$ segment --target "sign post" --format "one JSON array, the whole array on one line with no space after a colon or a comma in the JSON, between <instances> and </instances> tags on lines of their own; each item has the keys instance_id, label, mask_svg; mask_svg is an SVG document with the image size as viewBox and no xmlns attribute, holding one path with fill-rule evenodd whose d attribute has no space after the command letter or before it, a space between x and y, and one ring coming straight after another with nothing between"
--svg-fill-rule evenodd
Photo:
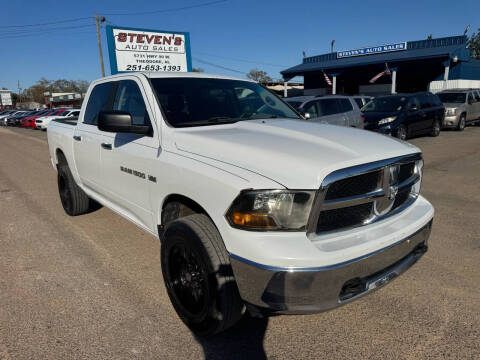
<instances>
[{"instance_id":1,"label":"sign post","mask_svg":"<svg viewBox=\"0 0 480 360\"><path fill-rule=\"evenodd\" d=\"M111 26L109 24L106 28L111 74L136 71L163 72L191 72L192 68L189 33L187 32L175 32Z\"/></svg>"}]
</instances>

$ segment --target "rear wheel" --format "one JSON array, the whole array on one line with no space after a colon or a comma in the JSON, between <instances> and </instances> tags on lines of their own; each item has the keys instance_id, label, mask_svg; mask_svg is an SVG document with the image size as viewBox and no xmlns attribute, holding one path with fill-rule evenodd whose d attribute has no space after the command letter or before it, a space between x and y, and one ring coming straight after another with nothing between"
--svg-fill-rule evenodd
<instances>
[{"instance_id":1,"label":"rear wheel","mask_svg":"<svg viewBox=\"0 0 480 360\"><path fill-rule=\"evenodd\" d=\"M57 178L59 194L62 205L66 213L71 216L81 215L87 212L90 206L90 200L86 194L76 183L66 162L63 162L58 165Z\"/></svg>"},{"instance_id":2,"label":"rear wheel","mask_svg":"<svg viewBox=\"0 0 480 360\"><path fill-rule=\"evenodd\" d=\"M396 135L396 137L402 140L406 140L407 138L407 129L405 125L400 125L397 130Z\"/></svg>"},{"instance_id":3,"label":"rear wheel","mask_svg":"<svg viewBox=\"0 0 480 360\"><path fill-rule=\"evenodd\" d=\"M430 136L435 137L439 136L441 130L441 126L440 121L436 119L433 123L432 126L430 133Z\"/></svg>"},{"instance_id":4,"label":"rear wheel","mask_svg":"<svg viewBox=\"0 0 480 360\"><path fill-rule=\"evenodd\" d=\"M222 331L235 324L242 316L244 309L244 305L240 297L231 267L228 254L218 231L210 219L205 214L193 214L173 221L167 225L163 237L161 253L162 272L169 297L177 313L183 322L196 334L202 336L211 336Z\"/></svg>"},{"instance_id":5,"label":"rear wheel","mask_svg":"<svg viewBox=\"0 0 480 360\"><path fill-rule=\"evenodd\" d=\"M466 121L466 115L464 114L462 114L458 122L456 130L461 131L463 131L465 129Z\"/></svg>"}]
</instances>

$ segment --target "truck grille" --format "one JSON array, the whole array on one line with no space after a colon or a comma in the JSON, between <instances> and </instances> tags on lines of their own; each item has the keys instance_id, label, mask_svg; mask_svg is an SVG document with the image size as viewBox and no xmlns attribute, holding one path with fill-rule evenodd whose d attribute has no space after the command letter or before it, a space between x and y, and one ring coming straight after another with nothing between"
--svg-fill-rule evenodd
<instances>
[{"instance_id":1,"label":"truck grille","mask_svg":"<svg viewBox=\"0 0 480 360\"><path fill-rule=\"evenodd\" d=\"M322 233L346 229L369 224L397 213L413 203L417 196L414 185L420 180L421 176L419 167L420 153L408 156L400 157L353 167L336 171L326 177L318 193L308 225L308 232Z\"/></svg>"}]
</instances>

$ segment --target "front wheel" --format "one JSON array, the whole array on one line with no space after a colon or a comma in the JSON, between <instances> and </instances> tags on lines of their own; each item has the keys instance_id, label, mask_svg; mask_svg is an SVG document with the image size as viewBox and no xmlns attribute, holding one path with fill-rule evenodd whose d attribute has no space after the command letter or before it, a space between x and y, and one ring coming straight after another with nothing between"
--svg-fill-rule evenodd
<instances>
[{"instance_id":1,"label":"front wheel","mask_svg":"<svg viewBox=\"0 0 480 360\"><path fill-rule=\"evenodd\" d=\"M439 136L441 129L441 125L439 120L434 120L430 133L430 136L435 137Z\"/></svg>"},{"instance_id":2,"label":"front wheel","mask_svg":"<svg viewBox=\"0 0 480 360\"><path fill-rule=\"evenodd\" d=\"M465 129L466 123L466 117L464 113L460 118L458 123L457 126L456 130L459 131L463 131Z\"/></svg>"},{"instance_id":3,"label":"front wheel","mask_svg":"<svg viewBox=\"0 0 480 360\"><path fill-rule=\"evenodd\" d=\"M407 138L407 127L406 129L405 125L400 125L397 130L396 135L397 138L402 140L406 140Z\"/></svg>"},{"instance_id":4,"label":"front wheel","mask_svg":"<svg viewBox=\"0 0 480 360\"><path fill-rule=\"evenodd\" d=\"M163 235L161 249L161 258L162 272L169 297L177 313L181 319L196 335L205 336L211 336L222 331L235 324L242 316L244 309L233 274L228 254L218 231L212 222L205 214L195 214L172 221L168 224Z\"/></svg>"}]
</instances>

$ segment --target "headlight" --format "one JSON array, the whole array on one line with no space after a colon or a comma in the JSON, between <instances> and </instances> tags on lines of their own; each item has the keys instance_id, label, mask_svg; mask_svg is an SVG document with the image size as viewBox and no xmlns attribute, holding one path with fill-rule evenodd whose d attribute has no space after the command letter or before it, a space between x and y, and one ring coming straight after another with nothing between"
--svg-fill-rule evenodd
<instances>
[{"instance_id":1,"label":"headlight","mask_svg":"<svg viewBox=\"0 0 480 360\"><path fill-rule=\"evenodd\" d=\"M457 108L446 108L445 111L446 111L446 115L449 116L454 116L458 115L459 111L459 109Z\"/></svg>"},{"instance_id":2,"label":"headlight","mask_svg":"<svg viewBox=\"0 0 480 360\"><path fill-rule=\"evenodd\" d=\"M411 193L415 195L419 195L420 194L421 186L423 175L423 169L424 163L422 159L415 161L415 173L418 175L420 179L412 186Z\"/></svg>"},{"instance_id":3,"label":"headlight","mask_svg":"<svg viewBox=\"0 0 480 360\"><path fill-rule=\"evenodd\" d=\"M398 118L395 116L391 117L388 117L380 120L378 124L378 125L382 125L390 123L396 120Z\"/></svg>"},{"instance_id":4,"label":"headlight","mask_svg":"<svg viewBox=\"0 0 480 360\"><path fill-rule=\"evenodd\" d=\"M300 231L305 230L315 194L315 191L275 190L255 190L253 191L244 191L235 199L227 213L226 218L233 227L250 230L295 230Z\"/></svg>"}]
</instances>

